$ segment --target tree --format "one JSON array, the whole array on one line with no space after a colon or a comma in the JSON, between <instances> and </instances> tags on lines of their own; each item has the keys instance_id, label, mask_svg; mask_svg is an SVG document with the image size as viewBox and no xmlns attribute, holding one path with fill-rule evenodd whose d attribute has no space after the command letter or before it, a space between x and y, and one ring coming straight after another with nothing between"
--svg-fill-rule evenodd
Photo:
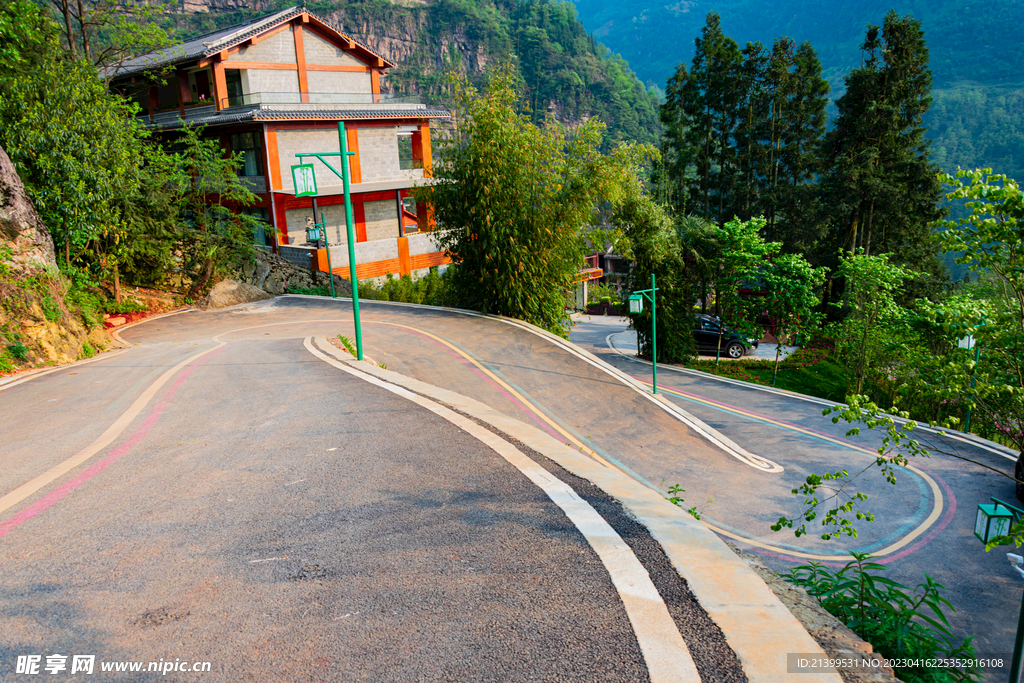
<instances>
[{"instance_id":1,"label":"tree","mask_svg":"<svg viewBox=\"0 0 1024 683\"><path fill-rule=\"evenodd\" d=\"M826 258L842 249L850 254L861 248L866 253L897 253L900 262L938 276L944 271L937 258L938 245L929 225L944 214L938 205L942 190L936 178L937 168L931 163L923 118L929 107L932 78L928 65L928 52L920 22L910 16L901 17L890 10L881 28L869 25L862 48L866 55L863 66L852 71L845 79L846 92L837 102L839 115L826 138L824 150L824 173L820 186L823 204L831 207L832 234L825 240Z\"/></svg>"},{"instance_id":2,"label":"tree","mask_svg":"<svg viewBox=\"0 0 1024 683\"><path fill-rule=\"evenodd\" d=\"M763 304L775 327L775 335L778 342L771 385L775 385L782 346L791 344L797 334L817 326L822 316L814 310L820 305L820 297L817 291L824 282L827 269L812 267L803 256L795 254L783 254L775 258L761 269L760 278L765 297Z\"/></svg>"},{"instance_id":3,"label":"tree","mask_svg":"<svg viewBox=\"0 0 1024 683\"><path fill-rule=\"evenodd\" d=\"M100 68L106 75L111 75L128 60L169 46L172 42L170 34L161 26L159 19L168 10L167 4L158 0L47 0L61 33L61 44L72 61L83 59Z\"/></svg>"},{"instance_id":4,"label":"tree","mask_svg":"<svg viewBox=\"0 0 1024 683\"><path fill-rule=\"evenodd\" d=\"M35 46L44 57L35 69L16 71L4 81L0 93L0 141L18 168L36 207L68 264L88 248L90 241L118 222L120 201L134 192L142 157L142 141L146 133L135 119L136 105L108 92L91 64L83 61L65 61L60 58L54 34L48 31Z\"/></svg>"},{"instance_id":5,"label":"tree","mask_svg":"<svg viewBox=\"0 0 1024 683\"><path fill-rule=\"evenodd\" d=\"M947 174L940 176L942 182L953 187L946 197L952 201L961 200L970 213L967 217L941 222L943 244L946 251L963 254L956 260L980 275L988 275L990 284L980 291L981 299L968 308L961 309L958 319L947 318L947 325L958 324L964 337L969 331L981 347L984 360L981 367L976 367L972 358L964 358L961 375L978 374L979 379L970 393L979 409L988 413L1004 435L1024 453L1024 194L1017 183L1003 175L992 174L991 168L971 171L959 170L955 177ZM1024 472L1018 472L1017 479L1024 480Z\"/></svg>"},{"instance_id":6,"label":"tree","mask_svg":"<svg viewBox=\"0 0 1024 683\"><path fill-rule=\"evenodd\" d=\"M724 323L738 329L754 330L750 322L752 308L756 305L748 299L741 297L740 290L745 287L757 287L762 266L780 250L782 244L765 241L760 234L766 224L764 218L755 218L748 221L734 219L712 232L720 250L713 278L716 313ZM717 364L719 359L725 325L719 325Z\"/></svg>"},{"instance_id":7,"label":"tree","mask_svg":"<svg viewBox=\"0 0 1024 683\"><path fill-rule=\"evenodd\" d=\"M843 257L836 273L845 279L847 316L838 325L837 350L842 357L846 358L853 372L853 394L862 395L865 380L871 371L880 371L907 323L907 311L895 302L895 294L901 291L905 282L919 274L889 261L890 255L869 256L860 250Z\"/></svg>"},{"instance_id":8,"label":"tree","mask_svg":"<svg viewBox=\"0 0 1024 683\"><path fill-rule=\"evenodd\" d=\"M565 336L568 322L565 305L586 252L584 226L591 222L598 199L608 196L627 175L637 148L622 147L609 157L599 153L602 125L592 119L569 132L550 122L539 128L516 110L515 71L506 63L492 73L487 94L482 94L463 80L453 81L453 133L441 142L434 173L439 182L418 192L417 200L432 206L441 231L438 241L454 261L451 290L462 307L523 319Z\"/></svg>"}]
</instances>

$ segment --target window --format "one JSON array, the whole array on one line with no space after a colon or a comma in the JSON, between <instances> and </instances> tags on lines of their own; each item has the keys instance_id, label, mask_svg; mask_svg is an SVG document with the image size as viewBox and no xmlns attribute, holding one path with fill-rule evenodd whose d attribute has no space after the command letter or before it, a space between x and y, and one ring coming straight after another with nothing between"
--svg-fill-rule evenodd
<instances>
[{"instance_id":1,"label":"window","mask_svg":"<svg viewBox=\"0 0 1024 683\"><path fill-rule=\"evenodd\" d=\"M238 172L239 176L258 176L263 175L262 156L262 136L260 132L250 132L246 133L232 134L230 138L230 146L233 153L241 153L243 162Z\"/></svg>"},{"instance_id":2,"label":"window","mask_svg":"<svg viewBox=\"0 0 1024 683\"><path fill-rule=\"evenodd\" d=\"M228 106L235 106L243 103L243 88L241 75L241 71L237 69L225 69L225 76L228 99Z\"/></svg>"},{"instance_id":3,"label":"window","mask_svg":"<svg viewBox=\"0 0 1024 683\"><path fill-rule=\"evenodd\" d=\"M398 133L399 169L406 170L415 168L413 156L412 135L409 133L400 132Z\"/></svg>"}]
</instances>

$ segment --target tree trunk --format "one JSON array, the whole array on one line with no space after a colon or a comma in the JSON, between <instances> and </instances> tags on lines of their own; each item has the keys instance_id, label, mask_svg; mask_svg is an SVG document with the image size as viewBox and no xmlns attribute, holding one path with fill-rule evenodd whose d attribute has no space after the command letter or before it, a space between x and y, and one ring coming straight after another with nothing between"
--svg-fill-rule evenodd
<instances>
[{"instance_id":1,"label":"tree trunk","mask_svg":"<svg viewBox=\"0 0 1024 683\"><path fill-rule=\"evenodd\" d=\"M120 304L122 300L121 293L119 278L119 272L117 263L115 262L113 266L114 291L115 299L116 303Z\"/></svg>"},{"instance_id":2,"label":"tree trunk","mask_svg":"<svg viewBox=\"0 0 1024 683\"><path fill-rule=\"evenodd\" d=\"M854 253L856 249L859 223L859 205L854 211L851 220L851 224L849 238L849 253Z\"/></svg>"}]
</instances>

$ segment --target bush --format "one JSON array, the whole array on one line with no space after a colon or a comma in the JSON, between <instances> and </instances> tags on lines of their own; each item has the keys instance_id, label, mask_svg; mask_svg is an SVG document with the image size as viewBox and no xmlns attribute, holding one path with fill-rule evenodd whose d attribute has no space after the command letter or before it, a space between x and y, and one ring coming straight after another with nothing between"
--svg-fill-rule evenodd
<instances>
[{"instance_id":1,"label":"bush","mask_svg":"<svg viewBox=\"0 0 1024 683\"><path fill-rule=\"evenodd\" d=\"M123 314L139 312L148 310L148 306L137 301L131 300L127 300L120 303L112 301L107 301L103 306L103 312L110 314Z\"/></svg>"},{"instance_id":2,"label":"bush","mask_svg":"<svg viewBox=\"0 0 1024 683\"><path fill-rule=\"evenodd\" d=\"M22 361L27 360L27 356L28 348L19 340L17 340L7 346L7 351L14 359Z\"/></svg>"},{"instance_id":3,"label":"bush","mask_svg":"<svg viewBox=\"0 0 1024 683\"><path fill-rule=\"evenodd\" d=\"M951 633L945 613L946 608L955 613L951 603L940 594L945 588L926 574L925 581L911 591L905 586L876 573L887 570L885 566L871 562L868 554L852 553L854 560L835 572L817 563L797 566L782 575L785 580L805 588L809 594L819 599L821 606L874 646L875 650L886 658L898 660L922 660L938 658L972 659L977 655L970 638L960 641ZM907 683L938 683L982 680L977 669L961 670L952 668L894 667L896 677Z\"/></svg>"}]
</instances>

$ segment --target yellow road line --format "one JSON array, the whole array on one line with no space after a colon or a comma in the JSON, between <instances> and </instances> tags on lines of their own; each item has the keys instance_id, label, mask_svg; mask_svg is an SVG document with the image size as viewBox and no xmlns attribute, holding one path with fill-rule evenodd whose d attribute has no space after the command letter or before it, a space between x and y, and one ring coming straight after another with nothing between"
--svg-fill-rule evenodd
<instances>
[{"instance_id":1,"label":"yellow road line","mask_svg":"<svg viewBox=\"0 0 1024 683\"><path fill-rule=\"evenodd\" d=\"M533 413L576 446L579 450L607 467L627 476L625 472L608 461L564 429L532 404L532 402L471 356L446 340L420 329L395 323L373 321L374 324L386 325L410 330L428 337L442 344L472 364L516 398Z\"/></svg>"},{"instance_id":2,"label":"yellow road line","mask_svg":"<svg viewBox=\"0 0 1024 683\"><path fill-rule=\"evenodd\" d=\"M729 412L772 424L781 428L805 434L820 439L835 443L849 449L860 451L873 457L878 457L877 451L873 451L821 434L710 400L677 391L662 385L659 390L666 392ZM937 483L926 473L911 464L905 467L919 476L927 482L932 492L935 503L930 514L917 528L895 543L877 552L870 553L876 558L895 553L905 547L928 530L941 516L944 506L943 494ZM779 553L812 560L827 560L834 561L838 559L835 555L824 555L799 552L760 542L719 528L705 522L706 526L716 532L742 542Z\"/></svg>"},{"instance_id":3,"label":"yellow road line","mask_svg":"<svg viewBox=\"0 0 1024 683\"><path fill-rule=\"evenodd\" d=\"M225 345L225 342L219 342L216 346L208 350L192 355L168 370L150 385L122 415L93 442L75 455L8 493L0 498L0 513L19 503L37 491L86 461L114 441L139 414L162 386L175 374L185 366Z\"/></svg>"}]
</instances>

